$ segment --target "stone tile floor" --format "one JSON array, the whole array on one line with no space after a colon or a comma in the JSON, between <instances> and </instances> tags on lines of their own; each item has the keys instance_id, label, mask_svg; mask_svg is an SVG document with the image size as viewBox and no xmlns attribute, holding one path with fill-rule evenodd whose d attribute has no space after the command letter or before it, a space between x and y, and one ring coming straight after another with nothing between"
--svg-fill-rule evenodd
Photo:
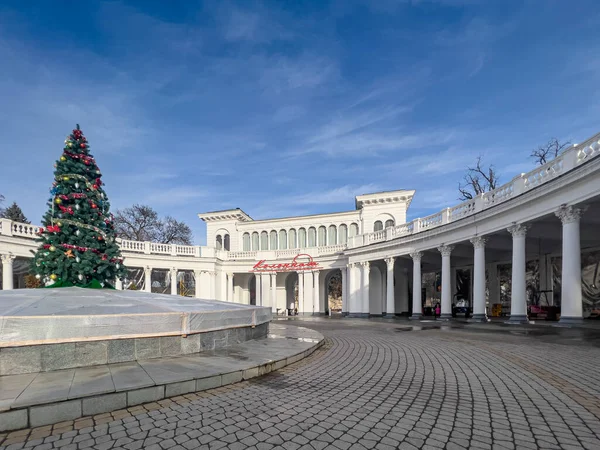
<instances>
[{"instance_id":1,"label":"stone tile floor","mask_svg":"<svg viewBox=\"0 0 600 450\"><path fill-rule=\"evenodd\" d=\"M0 435L0 449L151 449L294 449L398 449L600 449L600 350L589 333L579 338L578 331L548 328L542 333L523 334L516 328L490 327L487 332L480 327L414 326L407 321L318 319L289 321L319 331L327 337L326 344L309 358L263 377L229 386L70 422Z\"/></svg>"}]
</instances>

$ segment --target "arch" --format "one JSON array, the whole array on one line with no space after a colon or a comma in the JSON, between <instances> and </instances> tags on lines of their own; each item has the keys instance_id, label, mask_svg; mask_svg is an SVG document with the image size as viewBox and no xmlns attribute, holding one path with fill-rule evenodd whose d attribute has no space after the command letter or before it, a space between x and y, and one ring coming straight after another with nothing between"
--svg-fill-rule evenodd
<instances>
[{"instance_id":1,"label":"arch","mask_svg":"<svg viewBox=\"0 0 600 450\"><path fill-rule=\"evenodd\" d=\"M384 228L394 227L395 223L393 219L389 219L385 221Z\"/></svg>"},{"instance_id":2,"label":"arch","mask_svg":"<svg viewBox=\"0 0 600 450\"><path fill-rule=\"evenodd\" d=\"M228 234L226 234L223 239L223 246L224 250L229 251L230 251L230 235Z\"/></svg>"},{"instance_id":3,"label":"arch","mask_svg":"<svg viewBox=\"0 0 600 450\"><path fill-rule=\"evenodd\" d=\"M325 313L328 314L330 310L334 313L341 313L342 305L342 277L340 269L335 269L328 272L326 276L324 285L325 287Z\"/></svg>"},{"instance_id":4,"label":"arch","mask_svg":"<svg viewBox=\"0 0 600 450\"><path fill-rule=\"evenodd\" d=\"M336 245L337 243L337 227L334 225L330 225L328 229L328 245Z\"/></svg>"},{"instance_id":5,"label":"arch","mask_svg":"<svg viewBox=\"0 0 600 450\"><path fill-rule=\"evenodd\" d=\"M270 232L270 236L269 249L272 250L277 250L278 248L278 236L277 231L273 230Z\"/></svg>"},{"instance_id":6,"label":"arch","mask_svg":"<svg viewBox=\"0 0 600 450\"><path fill-rule=\"evenodd\" d=\"M247 232L243 234L243 240L242 238L243 246L243 251L250 251L251 249L251 247L250 234Z\"/></svg>"},{"instance_id":7,"label":"arch","mask_svg":"<svg viewBox=\"0 0 600 450\"><path fill-rule=\"evenodd\" d=\"M296 230L292 228L292 229L289 230L288 237L288 248L293 249L297 248L297 234Z\"/></svg>"},{"instance_id":8,"label":"arch","mask_svg":"<svg viewBox=\"0 0 600 450\"><path fill-rule=\"evenodd\" d=\"M287 275L285 280L286 298L286 307L288 310L288 315L291 309L292 314L298 311L299 307L298 302L298 275L296 272L292 272Z\"/></svg>"},{"instance_id":9,"label":"arch","mask_svg":"<svg viewBox=\"0 0 600 450\"><path fill-rule=\"evenodd\" d=\"M268 250L268 234L266 231L262 231L260 237L260 250Z\"/></svg>"},{"instance_id":10,"label":"arch","mask_svg":"<svg viewBox=\"0 0 600 450\"><path fill-rule=\"evenodd\" d=\"M316 240L316 230L314 227L310 227L308 230L308 236L307 243L307 247L315 247L317 243Z\"/></svg>"},{"instance_id":11,"label":"arch","mask_svg":"<svg viewBox=\"0 0 600 450\"><path fill-rule=\"evenodd\" d=\"M347 244L348 234L348 229L346 224L341 224L338 229L338 240L339 244Z\"/></svg>"},{"instance_id":12,"label":"arch","mask_svg":"<svg viewBox=\"0 0 600 450\"><path fill-rule=\"evenodd\" d=\"M307 246L306 231L304 228L300 228L298 231L298 247L300 248L304 248Z\"/></svg>"},{"instance_id":13,"label":"arch","mask_svg":"<svg viewBox=\"0 0 600 450\"><path fill-rule=\"evenodd\" d=\"M249 300L249 304L252 305L256 305L256 277L253 273L249 278L248 282Z\"/></svg>"},{"instance_id":14,"label":"arch","mask_svg":"<svg viewBox=\"0 0 600 450\"><path fill-rule=\"evenodd\" d=\"M260 249L259 240L259 236L258 232L253 232L252 235L252 251L256 251Z\"/></svg>"},{"instance_id":15,"label":"arch","mask_svg":"<svg viewBox=\"0 0 600 450\"><path fill-rule=\"evenodd\" d=\"M373 231L375 232L383 230L383 224L381 220L378 220L374 222L374 226Z\"/></svg>"},{"instance_id":16,"label":"arch","mask_svg":"<svg viewBox=\"0 0 600 450\"><path fill-rule=\"evenodd\" d=\"M279 249L283 250L288 248L287 243L287 234L286 230L283 229L279 231Z\"/></svg>"},{"instance_id":17,"label":"arch","mask_svg":"<svg viewBox=\"0 0 600 450\"><path fill-rule=\"evenodd\" d=\"M359 228L357 223L351 223L349 233L349 237L353 237L357 235L358 235Z\"/></svg>"},{"instance_id":18,"label":"arch","mask_svg":"<svg viewBox=\"0 0 600 450\"><path fill-rule=\"evenodd\" d=\"M327 234L326 227L321 225L318 229L318 246L326 246L327 244Z\"/></svg>"},{"instance_id":19,"label":"arch","mask_svg":"<svg viewBox=\"0 0 600 450\"><path fill-rule=\"evenodd\" d=\"M215 248L218 250L221 250L223 246L222 237L221 235L217 235L216 238Z\"/></svg>"}]
</instances>

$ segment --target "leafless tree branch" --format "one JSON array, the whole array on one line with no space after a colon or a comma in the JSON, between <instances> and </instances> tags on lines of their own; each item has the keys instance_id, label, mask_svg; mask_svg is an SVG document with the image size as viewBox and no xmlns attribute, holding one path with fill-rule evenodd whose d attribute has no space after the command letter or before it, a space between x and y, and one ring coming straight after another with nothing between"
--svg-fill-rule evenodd
<instances>
[{"instance_id":1,"label":"leafless tree branch","mask_svg":"<svg viewBox=\"0 0 600 450\"><path fill-rule=\"evenodd\" d=\"M480 155L477 159L475 167L468 167L462 183L459 183L458 189L460 195L459 199L463 201L472 199L476 196L489 191L496 189L498 182L498 176L493 165L489 165L486 169L483 165L482 158Z\"/></svg>"},{"instance_id":2,"label":"leafless tree branch","mask_svg":"<svg viewBox=\"0 0 600 450\"><path fill-rule=\"evenodd\" d=\"M540 165L544 165L549 161L555 158L572 143L569 141L562 143L556 138L551 138L546 144L537 148L538 149L533 150L530 156Z\"/></svg>"}]
</instances>

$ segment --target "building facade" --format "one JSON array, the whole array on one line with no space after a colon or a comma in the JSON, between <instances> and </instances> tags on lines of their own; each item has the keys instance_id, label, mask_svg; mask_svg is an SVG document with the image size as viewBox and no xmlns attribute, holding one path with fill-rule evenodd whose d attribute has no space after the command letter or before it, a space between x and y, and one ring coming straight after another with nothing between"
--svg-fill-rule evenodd
<instances>
[{"instance_id":1,"label":"building facade","mask_svg":"<svg viewBox=\"0 0 600 450\"><path fill-rule=\"evenodd\" d=\"M405 221L415 191L405 190L365 194L355 197L355 209L347 212L262 220L254 220L240 208L198 214L207 226L207 246L190 246L121 240L120 245L131 276L126 280L117 282L117 287L159 291L234 302L271 306L274 314L326 314L331 310L329 301L332 279L341 282L342 312L352 316L404 315L419 318L439 303L442 319L467 309L476 321L500 313L512 322L522 322L533 315L560 307L560 321L570 322L598 314L600 307L600 282L598 266L600 259L600 138L599 134L570 148L553 160L527 173L520 174L499 188L426 217ZM27 260L36 246L35 238L38 227L0 219L0 252L2 264L2 289L24 288L23 274L27 272Z\"/></svg>"}]
</instances>

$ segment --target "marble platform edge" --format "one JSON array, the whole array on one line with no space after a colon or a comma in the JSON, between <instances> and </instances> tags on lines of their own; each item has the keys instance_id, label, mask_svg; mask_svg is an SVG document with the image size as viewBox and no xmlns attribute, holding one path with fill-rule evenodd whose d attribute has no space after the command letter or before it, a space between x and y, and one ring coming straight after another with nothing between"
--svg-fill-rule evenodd
<instances>
[{"instance_id":1,"label":"marble platform edge","mask_svg":"<svg viewBox=\"0 0 600 450\"><path fill-rule=\"evenodd\" d=\"M250 326L235 327L190 334L185 337L180 335L118 339L47 344L19 347L0 347L0 376L44 372L84 367L154 358L185 355L222 348L265 336L269 333L269 321Z\"/></svg>"},{"instance_id":2,"label":"marble platform edge","mask_svg":"<svg viewBox=\"0 0 600 450\"><path fill-rule=\"evenodd\" d=\"M256 361L242 361L231 358L239 363L239 367L225 373L215 365L213 373L206 373L201 377L190 376L181 378L174 382L155 383L142 387L138 385L130 389L116 390L107 389L103 394L89 396L82 394L59 401L44 402L2 410L0 410L0 432L50 425L69 420L106 413L168 398L225 386L261 376L295 363L309 356L325 343L324 335L308 328L279 324L273 325L269 335L271 346L281 346L290 340L310 344L307 348L299 350L295 347L287 354L281 354L272 359L265 355L257 365ZM237 347L256 345L254 352L262 350L271 351L265 342L269 338L258 341L250 340L238 345ZM62 371L42 373L61 375ZM151 361L159 362L160 358ZM100 367L112 366L108 364ZM36 374L28 374L32 377Z\"/></svg>"}]
</instances>

